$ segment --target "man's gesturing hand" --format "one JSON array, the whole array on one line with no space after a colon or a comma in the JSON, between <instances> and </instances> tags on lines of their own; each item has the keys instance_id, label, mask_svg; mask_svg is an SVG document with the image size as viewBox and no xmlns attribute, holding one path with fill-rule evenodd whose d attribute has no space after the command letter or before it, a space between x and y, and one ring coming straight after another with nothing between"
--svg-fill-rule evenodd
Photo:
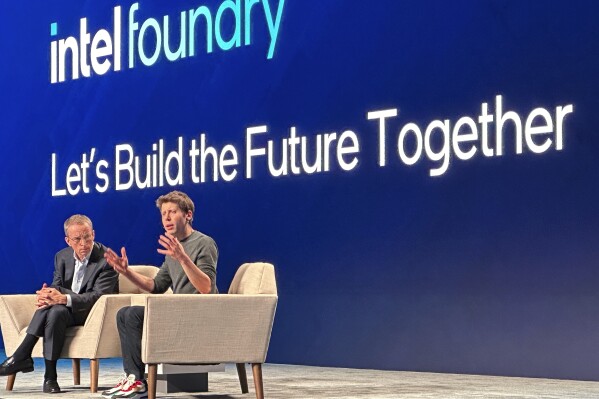
<instances>
[{"instance_id":1,"label":"man's gesturing hand","mask_svg":"<svg viewBox=\"0 0 599 399\"><path fill-rule=\"evenodd\" d=\"M128 264L128 259L126 253L125 247L121 247L121 257L118 256L112 249L108 248L104 255L109 265L112 266L115 271L120 274L127 274Z\"/></svg>"},{"instance_id":2,"label":"man's gesturing hand","mask_svg":"<svg viewBox=\"0 0 599 399\"><path fill-rule=\"evenodd\" d=\"M158 249L157 252L161 254L170 256L180 262L182 262L187 256L182 245L177 238L169 233L164 234L166 235L161 235L158 241L159 243L165 249Z\"/></svg>"}]
</instances>

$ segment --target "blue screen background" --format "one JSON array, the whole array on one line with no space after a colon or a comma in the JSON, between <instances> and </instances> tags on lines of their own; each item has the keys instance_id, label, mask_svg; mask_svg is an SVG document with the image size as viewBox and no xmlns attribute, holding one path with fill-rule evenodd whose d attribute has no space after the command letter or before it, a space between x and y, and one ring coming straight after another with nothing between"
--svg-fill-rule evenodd
<instances>
[{"instance_id":1,"label":"blue screen background","mask_svg":"<svg viewBox=\"0 0 599 399\"><path fill-rule=\"evenodd\" d=\"M274 57L267 61L268 31L259 7L255 11L251 45L224 51L219 49L174 62L162 58L152 67L127 68L127 47L123 42L123 71L50 85L50 24L58 21L58 38L78 35L80 18L87 17L89 33L111 26L113 7L121 4L124 24L132 1L109 2L57 0L50 2L1 2L0 105L1 163L0 294L30 293L52 279L53 255L64 246L62 223L72 213L84 213L93 218L97 241L114 248L126 247L131 264L162 264L156 241L162 229L154 199L175 188L187 192L196 202L195 228L215 238L220 251L217 285L225 293L239 264L263 259L276 265L279 300L268 356L268 362L401 370L592 379L599 375L599 326L598 215L599 191L599 78L599 7L595 1L396 1L286 1ZM423 159L410 168L400 161L393 144L401 127L411 121L423 128L434 119L457 121L460 116L478 117L483 101L493 110L496 95L503 95L504 108L526 116L535 107L575 106L564 122L564 149L515 154L512 128L507 128L504 155L486 158L479 152L469 161L452 160L445 175L429 177L433 162ZM194 184L186 177L182 186L108 191L57 197L51 196L52 152L58 155L58 181L62 188L67 167L95 147L97 157L113 162L115 145L128 143L144 158L160 138L172 152L180 135L186 144L203 133L216 149L232 143L240 153L240 175L234 180ZM259 143L288 137L291 125L310 140L318 134L353 130L360 138L359 165L348 173L335 166L327 173L271 177L264 159L254 161L253 179L244 178L246 128L260 125L269 126ZM205 5L215 10L222 2L177 0L168 2L141 1L137 19L156 18ZM378 122L367 119L366 112L398 107L398 117L388 121L388 157L386 167L377 166ZM232 18L225 18L223 29L232 32Z\"/></svg>"}]
</instances>

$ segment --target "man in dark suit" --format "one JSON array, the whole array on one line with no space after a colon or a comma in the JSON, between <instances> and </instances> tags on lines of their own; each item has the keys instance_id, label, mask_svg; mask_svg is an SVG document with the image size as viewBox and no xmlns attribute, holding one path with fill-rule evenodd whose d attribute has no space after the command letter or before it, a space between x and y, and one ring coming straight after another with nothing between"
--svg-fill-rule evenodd
<instances>
[{"instance_id":1,"label":"man in dark suit","mask_svg":"<svg viewBox=\"0 0 599 399\"><path fill-rule=\"evenodd\" d=\"M66 329L70 326L83 325L93 305L102 294L118 293L118 274L108 265L104 256L106 249L104 245L94 242L94 232L91 220L85 215L73 215L64 222L65 240L69 247L58 252L55 257L54 275L52 285L48 287L45 283L37 293L36 302L37 309L28 327L26 336L13 355L0 364L0 376L12 375L18 372L33 372L32 351L39 338L43 337L43 353L45 361L45 372L43 389L45 393L61 393L57 380L56 364L64 345Z\"/></svg>"}]
</instances>

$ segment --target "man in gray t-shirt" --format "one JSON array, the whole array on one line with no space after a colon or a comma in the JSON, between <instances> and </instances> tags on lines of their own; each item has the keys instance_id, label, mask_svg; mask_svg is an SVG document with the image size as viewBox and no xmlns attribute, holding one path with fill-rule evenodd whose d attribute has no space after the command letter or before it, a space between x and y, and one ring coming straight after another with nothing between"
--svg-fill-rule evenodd
<instances>
[{"instance_id":1,"label":"man in gray t-shirt","mask_svg":"<svg viewBox=\"0 0 599 399\"><path fill-rule=\"evenodd\" d=\"M192 228L194 204L185 193L174 191L158 198L156 203L161 213L165 233L159 237L159 244L163 247L157 251L165 256L165 261L155 278L149 278L129 269L125 248L121 248L121 258L109 248L105 254L107 261L113 268L143 290L154 293L162 293L171 288L174 294L190 294L197 293L206 294L218 292L216 285L216 268L218 256L218 249L212 238ZM117 323L123 356L124 377L120 379L115 387L101 393L104 398L115 398L119 397L138 398L147 396L147 385L143 378L145 366L141 360L141 344L144 315L144 308L140 306L130 306L120 309L117 315Z\"/></svg>"}]
</instances>

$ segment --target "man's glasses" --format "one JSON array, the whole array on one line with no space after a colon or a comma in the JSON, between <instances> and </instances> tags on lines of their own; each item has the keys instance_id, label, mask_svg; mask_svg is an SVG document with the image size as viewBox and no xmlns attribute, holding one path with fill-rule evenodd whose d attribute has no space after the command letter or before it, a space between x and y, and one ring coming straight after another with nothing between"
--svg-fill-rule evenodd
<instances>
[{"instance_id":1,"label":"man's glasses","mask_svg":"<svg viewBox=\"0 0 599 399\"><path fill-rule=\"evenodd\" d=\"M93 236L88 234L86 235L81 236L77 237L68 237L70 241L71 241L76 245L80 244L81 242L86 243L88 243L92 241L93 240Z\"/></svg>"}]
</instances>

